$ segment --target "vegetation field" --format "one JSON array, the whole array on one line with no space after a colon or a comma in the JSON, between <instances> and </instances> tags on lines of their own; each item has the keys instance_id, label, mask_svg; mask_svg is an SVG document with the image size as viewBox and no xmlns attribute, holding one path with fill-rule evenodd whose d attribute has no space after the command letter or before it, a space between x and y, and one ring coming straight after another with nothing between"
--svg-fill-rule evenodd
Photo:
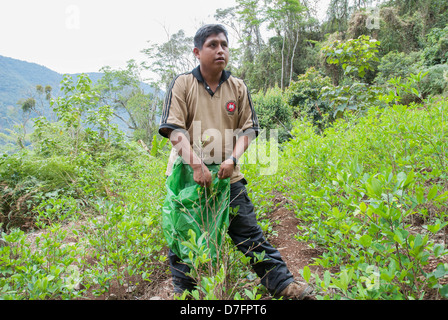
<instances>
[{"instance_id":1,"label":"vegetation field","mask_svg":"<svg viewBox=\"0 0 448 320\"><path fill-rule=\"evenodd\" d=\"M385 1L377 5L380 24L376 29L365 23L369 18L366 2L331 0L328 19L321 23L313 18L311 5L300 1L237 1L236 7L218 10L215 15L231 29L242 31L228 68L248 83L262 131L240 160L250 197L256 208L258 222L268 239L286 239L279 226L286 222L274 212L286 212L290 215L287 247L281 250L313 252L312 256L299 266L290 261L298 276L315 288L315 298L322 300L446 300L448 296L448 124L447 118L448 106L448 6L441 0ZM186 299L188 295L173 296L161 215L165 195L165 171L171 144L157 133L156 119L160 114L162 101L156 94L146 94L139 88L141 67L131 60L125 70L103 69L105 76L94 85L87 75L65 76L61 83L61 95L51 96L51 87L37 83L35 97L20 97L21 123L1 134L0 159L0 300L124 299ZM200 245L200 235L193 235L183 244L191 249L192 275L199 285L187 298L201 300L247 300L272 299L256 278L249 261L226 237L219 253L220 264L213 263L207 248ZM158 72L161 77L154 85L165 86L174 74L186 71L181 69L191 50L188 44L191 39L181 30L166 43L144 50L150 62L145 66ZM262 26L275 33L266 39L260 31ZM121 120L130 131L126 134L116 125Z\"/></svg>"}]
</instances>

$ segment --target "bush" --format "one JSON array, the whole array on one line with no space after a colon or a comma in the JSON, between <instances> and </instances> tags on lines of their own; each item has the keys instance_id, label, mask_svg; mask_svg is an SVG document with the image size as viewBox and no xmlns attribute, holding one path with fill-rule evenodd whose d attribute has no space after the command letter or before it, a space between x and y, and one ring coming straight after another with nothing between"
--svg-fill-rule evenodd
<instances>
[{"instance_id":1,"label":"bush","mask_svg":"<svg viewBox=\"0 0 448 320\"><path fill-rule=\"evenodd\" d=\"M294 118L298 118L302 117L311 120L314 125L321 131L334 119L330 113L331 110L329 104L321 100L321 95L323 87L332 87L331 80L330 78L320 74L315 68L310 67L305 74L299 75L297 81L292 81L290 85L285 92L285 98L288 104L293 107Z\"/></svg>"},{"instance_id":2,"label":"bush","mask_svg":"<svg viewBox=\"0 0 448 320\"><path fill-rule=\"evenodd\" d=\"M391 51L381 58L380 63L378 66L378 73L375 79L375 82L380 85L385 85L389 79L396 77L400 77L404 78L411 73L417 74L420 69L422 64L420 60L421 52L412 52L408 54L403 52Z\"/></svg>"},{"instance_id":3,"label":"bush","mask_svg":"<svg viewBox=\"0 0 448 320\"><path fill-rule=\"evenodd\" d=\"M446 144L445 117L448 101L441 101L424 108L399 105L388 108L370 108L365 116L336 121L323 135L317 135L309 124L297 120L292 131L295 137L283 146L277 175L263 177L263 185L257 184L257 193L269 193L274 188L288 196L289 202L288 208L294 211L301 222L297 239L318 248L322 253L312 264L324 269L322 273L311 274L308 269L303 273L305 280L315 283L319 299L382 299L386 300L423 299L433 294L443 298L448 298L448 286L445 281L448 271L445 229L447 225L447 208L448 190L445 184L448 178ZM445 238L445 244L440 242L440 237Z\"/></svg>"},{"instance_id":4,"label":"bush","mask_svg":"<svg viewBox=\"0 0 448 320\"><path fill-rule=\"evenodd\" d=\"M292 111L284 99L282 91L279 87L273 87L275 88L268 89L266 93L260 92L252 96L260 127L267 130L267 136L270 136L269 132L272 128L278 130L278 134L279 142L287 141L291 136L289 132L291 125Z\"/></svg>"},{"instance_id":5,"label":"bush","mask_svg":"<svg viewBox=\"0 0 448 320\"><path fill-rule=\"evenodd\" d=\"M0 206L1 210L0 219L0 223L4 224L6 229L13 227L24 227L28 228L33 227L33 209L42 201L62 193L72 194L76 191L72 188L72 182L76 177L76 166L71 160L63 156L56 156L48 158L37 156L27 150L23 150L22 152L8 156L4 155L0 160L0 174L1 178L0 183L2 187L0 190Z\"/></svg>"},{"instance_id":6,"label":"bush","mask_svg":"<svg viewBox=\"0 0 448 320\"><path fill-rule=\"evenodd\" d=\"M422 80L421 87L424 96L437 95L448 96L448 64L439 64L422 69L429 74Z\"/></svg>"},{"instance_id":7,"label":"bush","mask_svg":"<svg viewBox=\"0 0 448 320\"><path fill-rule=\"evenodd\" d=\"M32 137L33 144L30 149L23 148L15 154L5 155L0 159L0 183L3 187L0 193L0 204L3 210L0 219L7 229L13 226L30 228L34 228L34 217L43 215L41 203L47 203L48 198L58 198L60 193L86 204L96 197L103 197L108 195L108 183L104 178L104 171L111 163L120 162L130 165L140 160L142 155L149 156L135 143L129 143L123 139L123 133L119 132L116 126L110 123L112 112L109 106L99 106L98 94L90 88L91 82L87 76L81 74L75 84L68 75L62 82L64 94L51 102L52 109L58 114L59 122L50 122L44 117L37 118L34 123L34 131ZM39 208L40 213L35 212L34 207Z\"/></svg>"},{"instance_id":8,"label":"bush","mask_svg":"<svg viewBox=\"0 0 448 320\"><path fill-rule=\"evenodd\" d=\"M349 39L345 41L335 40L332 44L322 47L322 53L325 55L327 63L341 66L344 71L344 76L359 80L365 78L366 74L369 70L374 72L374 64L379 61L377 55L380 42L368 36L362 35L355 39Z\"/></svg>"},{"instance_id":9,"label":"bush","mask_svg":"<svg viewBox=\"0 0 448 320\"><path fill-rule=\"evenodd\" d=\"M85 209L77 211L76 201L67 195L54 195L37 207L39 224L49 226L43 232L35 233L34 237L29 237L21 230L14 228L5 233L0 232L0 299L90 299L114 294L120 299L133 299L145 288L152 278L163 277L165 273L163 266L165 259L163 247L165 244L159 223L160 210L164 197L163 190L165 159L153 159L138 157L132 166L118 162L109 164L104 170L103 182L108 183L110 197L99 197L90 204L97 216L85 216ZM85 219L75 224L61 226L59 222L64 219L76 218L81 211Z\"/></svg>"},{"instance_id":10,"label":"bush","mask_svg":"<svg viewBox=\"0 0 448 320\"><path fill-rule=\"evenodd\" d=\"M438 28L433 28L427 36L427 42L422 54L423 60L424 58L425 65L430 66L447 63L448 59L448 25L444 29Z\"/></svg>"}]
</instances>

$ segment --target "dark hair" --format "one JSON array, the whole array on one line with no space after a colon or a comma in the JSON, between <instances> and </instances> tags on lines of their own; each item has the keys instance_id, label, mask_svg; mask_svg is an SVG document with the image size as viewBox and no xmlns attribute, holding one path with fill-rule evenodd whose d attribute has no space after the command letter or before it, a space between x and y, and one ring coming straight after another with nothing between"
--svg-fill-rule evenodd
<instances>
[{"instance_id":1,"label":"dark hair","mask_svg":"<svg viewBox=\"0 0 448 320\"><path fill-rule=\"evenodd\" d=\"M203 45L208 37L211 35L217 35L223 32L226 37L226 38L228 42L228 33L225 27L220 24L207 24L198 29L194 38L194 46L199 49L202 49Z\"/></svg>"}]
</instances>

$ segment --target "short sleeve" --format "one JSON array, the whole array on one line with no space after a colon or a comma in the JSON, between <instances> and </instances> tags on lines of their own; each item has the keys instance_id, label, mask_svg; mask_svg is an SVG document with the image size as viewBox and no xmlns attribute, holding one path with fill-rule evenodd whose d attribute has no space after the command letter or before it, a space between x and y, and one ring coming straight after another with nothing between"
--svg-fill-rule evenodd
<instances>
[{"instance_id":1,"label":"short sleeve","mask_svg":"<svg viewBox=\"0 0 448 320\"><path fill-rule=\"evenodd\" d=\"M165 96L165 100L159 127L159 134L163 136L168 138L168 131L173 130L179 129L184 130L186 129L186 121L188 113L187 114L186 96L185 79L181 76L177 76L172 82Z\"/></svg>"},{"instance_id":2,"label":"short sleeve","mask_svg":"<svg viewBox=\"0 0 448 320\"><path fill-rule=\"evenodd\" d=\"M238 117L239 115L238 124L238 128L242 131L242 135L250 135L254 134L254 137L258 136L260 130L258 120L253 104L249 91L245 83L243 81L240 90L240 99L239 106L241 106L238 111Z\"/></svg>"}]
</instances>

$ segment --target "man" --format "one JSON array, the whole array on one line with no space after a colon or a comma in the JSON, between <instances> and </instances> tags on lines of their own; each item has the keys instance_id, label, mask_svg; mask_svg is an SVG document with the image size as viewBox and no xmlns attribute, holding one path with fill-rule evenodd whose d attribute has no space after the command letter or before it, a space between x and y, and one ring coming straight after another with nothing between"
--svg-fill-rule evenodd
<instances>
[{"instance_id":1,"label":"man","mask_svg":"<svg viewBox=\"0 0 448 320\"><path fill-rule=\"evenodd\" d=\"M257 223L253 205L249 198L245 187L247 183L240 171L238 160L246 150L259 131L258 122L247 87L242 80L232 76L225 68L229 60L228 34L222 25L205 25L198 30L194 39L194 53L201 64L192 71L178 76L173 81L167 92L159 129L161 135L169 138L174 147L168 164L167 175L171 173L173 163L179 155L192 167L195 182L207 188L211 183L211 174L205 164L220 163L219 179L230 178L230 207L234 208L238 207L238 213L230 222L228 233L233 241L242 252L254 259L254 253L265 253L265 261L255 263L252 267L271 294L277 297L281 296L287 299L302 299L311 291L310 287L296 282L281 257L279 252L268 243ZM194 290L195 283L187 274L190 269L170 249L169 258L175 291L180 294L185 290Z\"/></svg>"}]
</instances>

